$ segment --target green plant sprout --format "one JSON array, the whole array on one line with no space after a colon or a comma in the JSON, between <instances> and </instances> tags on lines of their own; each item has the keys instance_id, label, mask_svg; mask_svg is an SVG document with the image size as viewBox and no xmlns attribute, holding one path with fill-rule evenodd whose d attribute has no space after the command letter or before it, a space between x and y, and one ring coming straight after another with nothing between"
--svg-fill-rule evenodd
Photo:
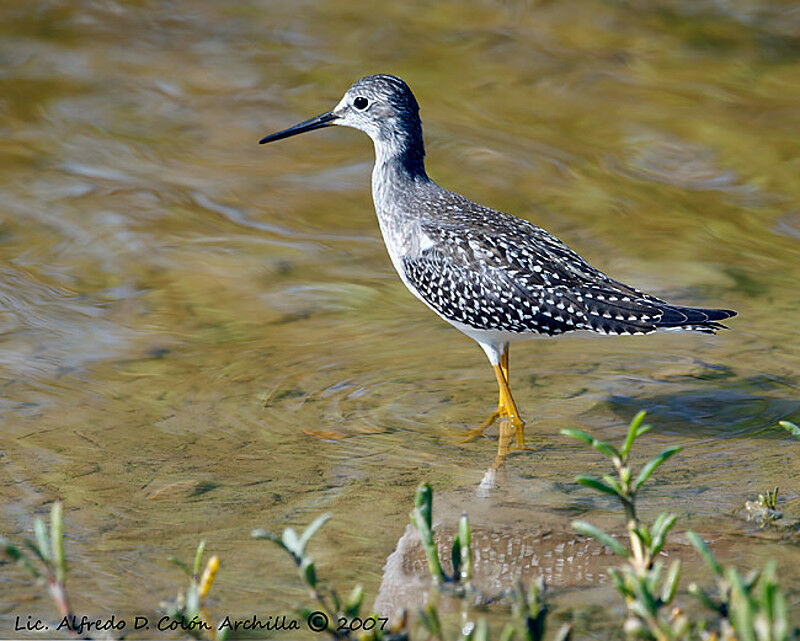
<instances>
[{"instance_id":1,"label":"green plant sprout","mask_svg":"<svg viewBox=\"0 0 800 641\"><path fill-rule=\"evenodd\" d=\"M472 554L470 540L471 536L469 521L466 513L462 514L459 521L458 530L451 549L451 560L453 568L453 574L449 576L443 571L434 537L432 517L433 492L429 484L423 483L417 489L415 501L415 507L410 514L410 518L422 541L431 578L440 586L445 583L451 583L458 584L471 578L472 568Z\"/></svg>"},{"instance_id":2,"label":"green plant sprout","mask_svg":"<svg viewBox=\"0 0 800 641\"><path fill-rule=\"evenodd\" d=\"M768 490L763 493L758 495L757 499L753 501L749 500L745 501L745 515L748 521L754 521L760 526L774 525L776 521L782 519L783 515L782 511L778 507L778 494L779 490L776 486L773 490ZM789 421L778 421L779 426L786 430L795 439L800 440L800 427ZM797 524L784 524L788 528L796 528Z\"/></svg>"},{"instance_id":3,"label":"green plant sprout","mask_svg":"<svg viewBox=\"0 0 800 641\"><path fill-rule=\"evenodd\" d=\"M607 570L614 585L626 602L629 616L622 627L629 636L660 641L674 641L698 638L726 641L783 641L800 638L796 630L790 633L785 597L777 585L774 562L769 562L763 572L754 572L743 578L734 567L723 569L701 537L692 531L686 533L690 541L717 578L717 597L693 584L689 586L689 592L717 616L714 629L703 623L692 624L680 608L671 608L677 591L681 572L680 560L673 561L665 574L663 563L656 557L663 549L668 533L675 526L676 516L660 513L649 528L638 518L636 511L637 494L656 469L682 448L675 447L668 448L646 463L635 477L628 458L636 439L651 428L642 424L645 413L639 412L629 426L627 437L620 448L599 440L580 430L566 429L561 433L586 443L610 459L618 477L605 475L600 479L578 475L576 482L600 493L615 496L623 507L629 543L628 548L610 534L589 523L578 521L572 523L576 530L601 542L623 559L623 565ZM773 504L777 498L777 489L762 499Z\"/></svg>"},{"instance_id":4,"label":"green plant sprout","mask_svg":"<svg viewBox=\"0 0 800 641\"><path fill-rule=\"evenodd\" d=\"M755 570L743 577L735 567L723 568L700 536L690 530L687 535L716 579L716 595L701 588L695 582L689 585L688 591L708 609L716 613L719 618L718 638L722 641L783 641L800 638L798 630L790 630L786 597L780 589L776 578L774 561L768 561L763 571Z\"/></svg>"},{"instance_id":5,"label":"green plant sprout","mask_svg":"<svg viewBox=\"0 0 800 641\"><path fill-rule=\"evenodd\" d=\"M481 593L471 585L473 566L470 523L466 514L462 514L450 553L453 570L452 574L447 574L443 569L434 535L433 520L433 490L426 482L417 487L414 509L410 512L410 519L421 539L433 589L461 600L463 624L455 637L443 627L439 612L432 598L416 615L425 639L468 641L491 641L488 621L483 617L473 620L468 611L469 600L473 598L478 602L495 603L502 600L511 602L511 615L500 633L499 641L544 641L548 611L544 598L544 582L541 578L531 584L527 592L521 581L517 581L514 589L505 594L490 596ZM335 626L335 622L348 621L359 618L363 597L363 590L359 584L343 605L334 588L329 590L330 599L319 585L313 560L305 550L310 539L330 517L326 514L313 521L300 537L292 528L285 529L281 537L261 530L255 530L252 535L257 538L270 540L289 553L299 570L300 578L307 588L310 596L322 607L324 627L318 627L316 631L325 631L331 638L364 641L408 641L412 638L407 615L403 612L394 622L373 615L361 621L371 620L376 624L368 629L350 630ZM571 631L571 625L563 625L558 631L553 641L568 641ZM321 614L304 609L300 611L311 625L309 617Z\"/></svg>"},{"instance_id":6,"label":"green plant sprout","mask_svg":"<svg viewBox=\"0 0 800 641\"><path fill-rule=\"evenodd\" d=\"M185 591L179 592L174 600L160 603L161 607L173 620L179 624L180 628L194 638L199 639L208 639L212 641L224 641L228 636L231 629L215 625L213 619L204 607L204 601L210 590L217 575L220 565L220 558L215 555L208 560L201 574L202 563L206 544L205 540L201 540L197 547L191 569L187 564L174 556L168 557L168 561L179 567L189 578L189 585Z\"/></svg>"},{"instance_id":7,"label":"green plant sprout","mask_svg":"<svg viewBox=\"0 0 800 641\"><path fill-rule=\"evenodd\" d=\"M800 440L800 427L793 423L789 421L779 421L779 425L785 429L788 433L792 435L795 439Z\"/></svg>"},{"instance_id":8,"label":"green plant sprout","mask_svg":"<svg viewBox=\"0 0 800 641\"><path fill-rule=\"evenodd\" d=\"M298 568L301 581L306 587L311 598L317 602L319 609L313 611L305 607L299 611L310 627L316 632L324 632L335 639L352 639L356 638L360 641L408 641L405 616L401 615L395 622L372 615L362 619L361 614L364 597L363 587L359 584L355 586L346 599L342 600L334 588L324 591L318 581L314 559L307 553L306 548L312 537L330 518L330 514L323 514L312 522L299 536L293 528L286 528L280 537L260 529L252 530L251 537L258 539L265 539L273 542L289 554ZM362 621L357 630L349 629L354 620ZM349 625L342 626L339 621L345 621Z\"/></svg>"},{"instance_id":9,"label":"green plant sprout","mask_svg":"<svg viewBox=\"0 0 800 641\"><path fill-rule=\"evenodd\" d=\"M668 533L675 526L676 516L664 513L658 515L650 527L641 522L636 511L636 501L639 491L657 468L682 448L678 447L668 448L646 463L635 476L629 458L636 439L651 429L650 425L643 425L644 411L637 414L630 424L627 436L620 449L581 430L565 429L561 433L584 442L610 459L616 473L616 478L604 474L602 480L585 476L575 477L578 483L601 493L613 496L620 502L624 510L629 543L628 549L610 534L587 522L576 521L572 524L576 530L601 542L627 562L619 568L609 569L609 574L617 590L624 596L629 612L629 617L625 624L626 631L637 634L645 627L650 630L651 635L660 641L674 638L682 632L684 621L681 617L667 617L662 611L674 598L681 572L681 562L675 559L665 574L662 561L656 558L663 548Z\"/></svg>"},{"instance_id":10,"label":"green plant sprout","mask_svg":"<svg viewBox=\"0 0 800 641\"><path fill-rule=\"evenodd\" d=\"M757 500L753 501L745 501L745 509L747 520L752 520L762 526L772 523L777 520L781 519L783 515L777 506L779 488L775 487L774 490L767 490L764 494L759 494Z\"/></svg>"},{"instance_id":11,"label":"green plant sprout","mask_svg":"<svg viewBox=\"0 0 800 641\"><path fill-rule=\"evenodd\" d=\"M49 532L42 519L37 516L34 522L35 540L24 538L22 544L35 558L44 571L40 571L27 555L24 550L10 542L7 538L0 536L0 549L14 562L34 579L38 583L46 581L49 593L61 618L59 629L66 629L76 637L76 621L71 608L66 588L67 567L64 546L63 506L60 501L54 501L51 510Z\"/></svg>"},{"instance_id":12,"label":"green plant sprout","mask_svg":"<svg viewBox=\"0 0 800 641\"><path fill-rule=\"evenodd\" d=\"M544 599L545 585L542 577L532 583L527 591L521 581L517 581L514 590L499 597L491 597L482 594L468 583L472 577L473 561L471 546L471 529L467 514L462 512L451 550L452 575L447 575L443 570L434 536L433 519L433 491L429 484L423 483L417 489L414 508L410 514L410 518L420 537L425 553L430 576L436 588L460 599L465 606L467 597L476 595L481 602L497 601L504 597L512 599L512 620L504 625L500 637L501 641L521 640L526 641L542 641L545 637L546 621L548 609ZM465 641L489 641L489 628L485 619L481 618L476 622L470 621L463 627L461 639ZM418 616L430 638L444 638L438 615L434 607L430 605ZM564 641L570 637L571 626L563 625L557 634L557 639ZM468 618L467 608L462 613Z\"/></svg>"}]
</instances>

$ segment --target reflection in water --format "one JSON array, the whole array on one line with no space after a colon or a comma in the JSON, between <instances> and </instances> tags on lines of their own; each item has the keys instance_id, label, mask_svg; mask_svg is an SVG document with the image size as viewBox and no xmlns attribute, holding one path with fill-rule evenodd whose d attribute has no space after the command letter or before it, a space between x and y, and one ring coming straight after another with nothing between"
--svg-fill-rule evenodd
<instances>
[{"instance_id":1,"label":"reflection in water","mask_svg":"<svg viewBox=\"0 0 800 641\"><path fill-rule=\"evenodd\" d=\"M483 524L472 527L471 536L474 557L473 586L488 598L496 597L511 589L518 578L528 585L540 576L544 578L547 585L557 589L602 584L607 581L606 569L615 562L613 555L604 547L591 539L564 532L531 528L516 530L500 525ZM374 610L386 617L405 609L413 613L425 606L431 587L431 583L422 543L413 526L408 525L392 553L387 558L380 587L374 605ZM440 558L447 559L453 542L452 536L439 536L437 542Z\"/></svg>"},{"instance_id":2,"label":"reflection in water","mask_svg":"<svg viewBox=\"0 0 800 641\"><path fill-rule=\"evenodd\" d=\"M467 509L485 541L502 532L570 541L568 520L576 515L602 525L611 506L574 487L574 474L601 474L603 462L557 435L560 427L577 427L617 441L635 411L647 409L654 429L642 446L642 459L674 444L686 447L645 496L645 507L678 513L687 528L714 522L738 563L752 566L779 555L788 592L800 590L794 548L753 538L753 524L727 517L764 489L780 485L790 521L800 479L796 450L773 427L781 417L798 422L799 179L798 175L799 15L793 3L685 1L605 3L411 2L237 1L1 3L0 35L0 533L24 534L55 497L64 498L75 607L90 614L142 609L141 583L146 582L156 604L181 580L162 558L186 556L203 536L224 561L215 590L232 610L288 612L302 596L283 555L248 541L251 528L301 527L326 510L335 515L314 543L318 567L339 586L361 582L374 595L383 579L380 568L403 534L414 489L424 479L437 490L437 511L449 496L454 516ZM741 312L734 329L711 339L699 336L531 341L515 350L515 401L531 411L526 431L532 451L497 455L494 486L475 496L495 449L496 432L463 446L457 435L483 419L496 391L479 350L436 319L398 284L380 239L368 194L371 151L362 135L345 131L320 132L312 148L289 144L266 152L256 142L263 132L322 110L344 86L367 73L387 71L408 79L423 106L432 177L476 201L519 214L552 231L602 269L680 303L709 304L723 300ZM50 617L50 606L14 571L0 571L0 636L13 625L14 612ZM601 603L599 595L575 589L564 602ZM498 509L513 498L514 513Z\"/></svg>"},{"instance_id":3,"label":"reflection in water","mask_svg":"<svg viewBox=\"0 0 800 641\"><path fill-rule=\"evenodd\" d=\"M498 426L499 430L498 439L498 447L496 455L490 466L484 475L480 483L476 492L479 497L487 497L498 484L498 474L502 474L506 467L507 459L511 451L511 443L515 436L516 431L513 425L507 420L501 420Z\"/></svg>"},{"instance_id":4,"label":"reflection in water","mask_svg":"<svg viewBox=\"0 0 800 641\"><path fill-rule=\"evenodd\" d=\"M586 589L605 584L608 580L608 568L619 564L622 560L594 539L577 534L572 529L567 515L541 508L532 514L529 501L521 500L514 487L525 482L506 467L516 431L509 421L500 422L499 450L477 488L478 503L462 492L445 492L437 495L433 512L436 544L445 572L452 574L450 555L461 514L469 512L473 563L470 585L475 591L476 604L506 599L520 580L525 586L542 577L550 593L563 593L576 588ZM402 611L417 612L434 601L443 612L463 611L463 602L433 587L423 542L413 524L408 524L386 560L373 610L381 615L391 617ZM694 576L702 566L695 551L682 534L673 532L671 539L657 557L665 566L677 559L682 561L685 575ZM711 530L704 533L704 538L713 543L716 553L736 559L741 553L742 541ZM605 527L624 542L624 515L619 511L612 528ZM537 491L553 491L540 486Z\"/></svg>"}]
</instances>

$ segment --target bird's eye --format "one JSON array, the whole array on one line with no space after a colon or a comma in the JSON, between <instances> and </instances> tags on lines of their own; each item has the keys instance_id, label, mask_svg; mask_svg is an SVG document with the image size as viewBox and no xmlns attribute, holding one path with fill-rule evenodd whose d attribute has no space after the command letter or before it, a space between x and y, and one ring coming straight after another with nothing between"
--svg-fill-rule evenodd
<instances>
[{"instance_id":1,"label":"bird's eye","mask_svg":"<svg viewBox=\"0 0 800 641\"><path fill-rule=\"evenodd\" d=\"M353 104L357 110L364 110L368 106L369 102L366 98L359 96L354 99Z\"/></svg>"}]
</instances>

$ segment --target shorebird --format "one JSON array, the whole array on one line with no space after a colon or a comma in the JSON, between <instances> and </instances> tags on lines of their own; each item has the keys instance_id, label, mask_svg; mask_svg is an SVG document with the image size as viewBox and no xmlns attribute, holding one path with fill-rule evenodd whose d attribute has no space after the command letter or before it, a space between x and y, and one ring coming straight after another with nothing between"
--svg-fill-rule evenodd
<instances>
[{"instance_id":1,"label":"shorebird","mask_svg":"<svg viewBox=\"0 0 800 641\"><path fill-rule=\"evenodd\" d=\"M517 448L524 448L524 425L509 386L509 342L534 335L554 336L579 330L609 335L649 334L661 330L683 330L712 333L725 327L719 321L736 315L733 310L686 307L672 304L613 279L592 266L553 235L525 220L478 204L441 187L428 177L424 164L425 153L418 102L404 80L391 75L369 75L352 84L334 109L259 140L263 144L336 124L364 131L373 140L376 160L372 173L372 194L382 236L393 265L406 287L435 313L479 344L491 362L499 389L498 407L481 426L469 431L467 441L479 436L498 419L507 419L515 431Z\"/></svg>"}]
</instances>

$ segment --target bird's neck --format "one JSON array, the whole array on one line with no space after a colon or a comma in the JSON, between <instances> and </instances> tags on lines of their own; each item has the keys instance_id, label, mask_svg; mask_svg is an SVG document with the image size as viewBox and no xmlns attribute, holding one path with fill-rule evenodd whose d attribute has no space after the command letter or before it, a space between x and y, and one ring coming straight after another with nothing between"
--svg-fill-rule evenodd
<instances>
[{"instance_id":1,"label":"bird's neck","mask_svg":"<svg viewBox=\"0 0 800 641\"><path fill-rule=\"evenodd\" d=\"M430 182L424 167L424 147L420 132L418 136L406 135L385 140L375 139L375 164L372 174L372 189L376 207L379 212L398 200L403 200L403 195L414 189Z\"/></svg>"}]
</instances>

